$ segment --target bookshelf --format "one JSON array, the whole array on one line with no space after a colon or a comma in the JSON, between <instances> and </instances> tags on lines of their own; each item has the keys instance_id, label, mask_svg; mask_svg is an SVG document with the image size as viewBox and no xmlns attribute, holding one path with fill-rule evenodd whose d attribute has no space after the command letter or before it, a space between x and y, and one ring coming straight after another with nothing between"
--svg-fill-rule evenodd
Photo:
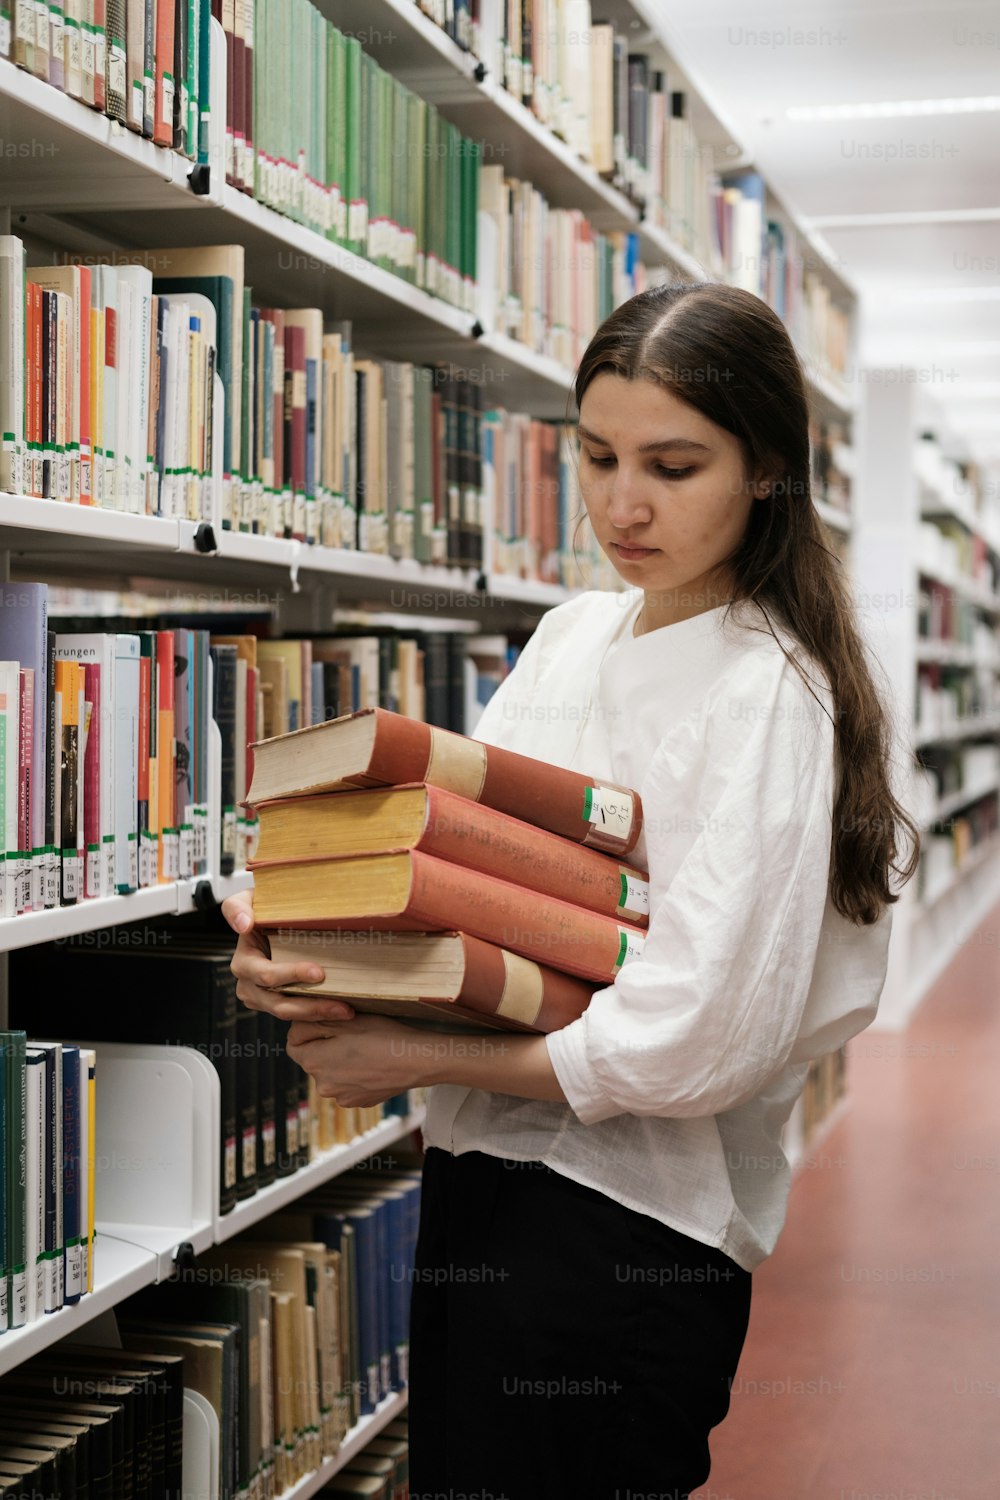
<instances>
[{"instance_id":1,"label":"bookshelf","mask_svg":"<svg viewBox=\"0 0 1000 1500\"><path fill-rule=\"evenodd\" d=\"M192 161L119 127L92 109L0 58L0 137L28 149L0 157L0 231L81 259L112 249L240 243L246 252L246 281L262 304L320 308L327 320L351 318L372 355L450 364L483 383L504 407L543 418L566 419L573 370L437 297L226 184L217 129L206 193L192 191ZM165 581L205 589L245 583L281 595L276 618L291 626L297 617L327 621L341 603L398 608L397 595L434 601L403 606L412 612L443 611L493 630L531 628L541 612L571 596L569 587L467 568L438 566L215 528L213 550L199 551L196 523L0 494L0 577L84 581L124 588ZM643 211L624 183L607 180L536 116L410 0L325 0L323 11L336 24L357 34L380 62L502 163L507 173L530 181L554 208L580 210L600 232L636 234L639 256L651 272L667 277L717 278L720 271L690 233L686 244ZM178 1244L193 1233L198 1245L219 1244L420 1125L420 1112L389 1121L239 1204L231 1214L205 1216L194 1233L122 1224L100 1238L95 1290L74 1306L0 1338L0 1374L76 1331L167 1273ZM0 921L0 981L8 950L194 909L198 880L184 881ZM675 54L660 7L649 0L614 0L604 11L687 95L693 134L721 172L737 165L739 144ZM857 405L853 393L822 362L807 361L806 376L815 415L842 428L843 466L847 471ZM405 1405L405 1392L388 1398L349 1435L339 1454L286 1492L297 1500L311 1496ZM817 494L817 509L838 546L853 545L851 510ZM819 246L810 264L853 318L855 294ZM795 1165L815 1142L802 1106L785 1137ZM209 872L215 900L250 884L246 873L225 877ZM497 5L482 0L486 45L495 49ZM225 121L225 98L217 89L212 98L213 119ZM772 193L768 211L791 218Z\"/></svg>"},{"instance_id":2,"label":"bookshelf","mask_svg":"<svg viewBox=\"0 0 1000 1500\"><path fill-rule=\"evenodd\" d=\"M951 959L1000 896L1000 835L996 832L1000 803L1000 520L976 471L949 442L944 416L921 398L917 371L866 369L859 471L859 521L855 541L859 589L871 633L900 706L899 740L911 753L900 769L900 791L923 833L921 868L895 907L887 984L876 1026L900 1029Z\"/></svg>"}]
</instances>

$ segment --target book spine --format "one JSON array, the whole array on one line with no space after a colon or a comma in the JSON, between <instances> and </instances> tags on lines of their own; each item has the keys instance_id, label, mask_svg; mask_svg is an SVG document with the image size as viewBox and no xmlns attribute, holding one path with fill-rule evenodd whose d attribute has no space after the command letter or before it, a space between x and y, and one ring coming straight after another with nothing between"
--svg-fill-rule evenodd
<instances>
[{"instance_id":1,"label":"book spine","mask_svg":"<svg viewBox=\"0 0 1000 1500\"><path fill-rule=\"evenodd\" d=\"M64 1301L67 1306L79 1301L84 1289L80 1228L81 1216L80 1190L81 1126L81 1055L79 1047L66 1045L62 1050L63 1073L62 1186L64 1266Z\"/></svg>"},{"instance_id":2,"label":"book spine","mask_svg":"<svg viewBox=\"0 0 1000 1500\"><path fill-rule=\"evenodd\" d=\"M102 867L103 848L101 814L101 758L106 749L102 744L102 697L101 666L88 661L84 666L86 699L91 705L91 716L84 757L84 845L86 853L84 894L90 899L105 894Z\"/></svg>"}]
</instances>

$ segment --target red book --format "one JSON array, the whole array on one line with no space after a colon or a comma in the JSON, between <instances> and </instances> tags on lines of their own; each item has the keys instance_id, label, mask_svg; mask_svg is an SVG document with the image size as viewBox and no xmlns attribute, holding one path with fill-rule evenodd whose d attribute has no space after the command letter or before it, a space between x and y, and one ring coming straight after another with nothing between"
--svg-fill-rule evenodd
<instances>
[{"instance_id":1,"label":"red book","mask_svg":"<svg viewBox=\"0 0 1000 1500\"><path fill-rule=\"evenodd\" d=\"M250 867L412 849L545 893L561 900L645 927L649 910L648 875L606 854L575 844L526 822L439 787L418 784L277 800L261 804L258 855Z\"/></svg>"},{"instance_id":2,"label":"red book","mask_svg":"<svg viewBox=\"0 0 1000 1500\"><path fill-rule=\"evenodd\" d=\"M85 674L85 698L92 706L84 763L84 843L87 855L85 863L85 894L89 899L101 895L100 761L101 753L100 727L101 723L101 670L98 664L86 662L84 666Z\"/></svg>"},{"instance_id":3,"label":"red book","mask_svg":"<svg viewBox=\"0 0 1000 1500\"><path fill-rule=\"evenodd\" d=\"M642 809L638 792L476 740L376 707L255 744L255 773L247 800L256 805L272 799L329 790L423 782L449 790L574 841L621 857L634 847L642 829Z\"/></svg>"},{"instance_id":4,"label":"red book","mask_svg":"<svg viewBox=\"0 0 1000 1500\"><path fill-rule=\"evenodd\" d=\"M180 82L173 77L174 61L175 0L155 0L155 87L153 133L153 142L165 146L173 146L174 92Z\"/></svg>"},{"instance_id":5,"label":"red book","mask_svg":"<svg viewBox=\"0 0 1000 1500\"><path fill-rule=\"evenodd\" d=\"M19 735L18 758L18 820L17 851L22 852L30 851L32 847L31 826L33 741L34 729L34 668L19 668Z\"/></svg>"},{"instance_id":6,"label":"red book","mask_svg":"<svg viewBox=\"0 0 1000 1500\"><path fill-rule=\"evenodd\" d=\"M453 864L413 849L400 852L254 866L254 917L260 928L382 931L397 930L449 930L460 913L463 931L537 962L597 983L609 984L624 964L640 955L646 934L639 928L475 870Z\"/></svg>"},{"instance_id":7,"label":"red book","mask_svg":"<svg viewBox=\"0 0 1000 1500\"><path fill-rule=\"evenodd\" d=\"M42 494L43 398L43 381L42 288L34 283L28 283L27 290L30 324L29 398L30 438L33 444L32 481L31 494L39 498Z\"/></svg>"},{"instance_id":8,"label":"red book","mask_svg":"<svg viewBox=\"0 0 1000 1500\"><path fill-rule=\"evenodd\" d=\"M532 1033L552 1033L582 1015L592 997L594 985L462 932L421 933L393 932L378 935L381 940L367 944L345 944L337 934L289 931L270 935L271 958L277 963L318 963L325 971L325 980L309 986L289 986L288 993L346 997L357 1012L384 1014L409 1021L458 1024Z\"/></svg>"}]
</instances>

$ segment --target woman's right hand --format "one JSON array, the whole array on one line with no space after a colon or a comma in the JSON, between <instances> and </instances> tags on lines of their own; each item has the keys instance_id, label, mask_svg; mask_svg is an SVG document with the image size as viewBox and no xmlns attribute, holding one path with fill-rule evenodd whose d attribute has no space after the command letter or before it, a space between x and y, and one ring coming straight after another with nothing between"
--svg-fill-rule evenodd
<instances>
[{"instance_id":1,"label":"woman's right hand","mask_svg":"<svg viewBox=\"0 0 1000 1500\"><path fill-rule=\"evenodd\" d=\"M228 897L222 904L221 910L228 924L238 935L238 942L230 969L237 979L237 996L248 1008L269 1012L281 1020L318 1022L350 1020L356 1013L348 1002L324 997L287 996L281 993L283 987L305 983L316 983L324 978L324 970L314 963L278 964L271 961L269 945L265 934L255 928L253 920L253 896L251 891L243 891Z\"/></svg>"}]
</instances>

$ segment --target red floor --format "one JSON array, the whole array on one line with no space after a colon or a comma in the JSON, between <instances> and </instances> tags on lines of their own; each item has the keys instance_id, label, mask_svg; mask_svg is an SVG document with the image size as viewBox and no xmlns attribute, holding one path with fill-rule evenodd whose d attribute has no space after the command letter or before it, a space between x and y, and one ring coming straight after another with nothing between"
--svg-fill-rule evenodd
<instances>
[{"instance_id":1,"label":"red floor","mask_svg":"<svg viewBox=\"0 0 1000 1500\"><path fill-rule=\"evenodd\" d=\"M937 983L905 1033L868 1032L855 1040L849 1062L850 1105L793 1182L787 1224L774 1255L755 1274L751 1320L729 1416L713 1437L713 1474L691 1500L1000 1500L1000 912L997 907Z\"/></svg>"}]
</instances>

